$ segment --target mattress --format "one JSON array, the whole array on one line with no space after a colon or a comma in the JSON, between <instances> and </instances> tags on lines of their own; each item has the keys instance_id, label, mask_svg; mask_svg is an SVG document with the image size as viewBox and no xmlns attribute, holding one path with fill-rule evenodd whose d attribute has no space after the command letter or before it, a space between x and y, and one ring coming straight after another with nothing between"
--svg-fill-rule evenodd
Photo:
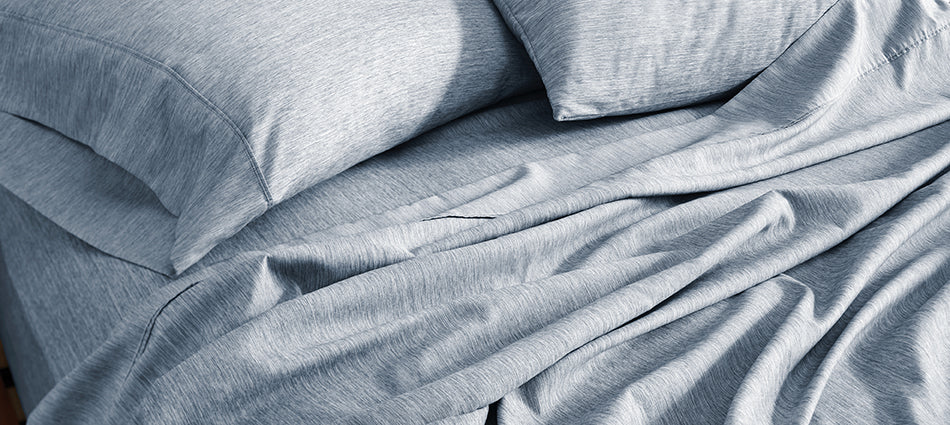
<instances>
[{"instance_id":1,"label":"mattress","mask_svg":"<svg viewBox=\"0 0 950 425\"><path fill-rule=\"evenodd\" d=\"M632 119L618 119L589 123L552 123L549 108L541 92L507 101L441 127L359 165L273 209L208 255L191 273L246 251L262 250L325 230L351 223L438 195L451 189L524 164L579 151L641 133L687 122L712 112L716 103ZM0 327L24 407L29 412L56 383L101 345L123 316L123 312L171 280L166 276L101 252L62 229L7 191L0 188L2 219L0 226L0 242L5 268L2 278L2 320Z\"/></svg>"}]
</instances>

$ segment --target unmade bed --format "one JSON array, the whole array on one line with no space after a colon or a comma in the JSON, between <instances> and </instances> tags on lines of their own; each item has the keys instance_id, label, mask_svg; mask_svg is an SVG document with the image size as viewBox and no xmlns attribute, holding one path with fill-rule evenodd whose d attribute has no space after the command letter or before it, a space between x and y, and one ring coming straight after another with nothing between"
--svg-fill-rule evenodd
<instances>
[{"instance_id":1,"label":"unmade bed","mask_svg":"<svg viewBox=\"0 0 950 425\"><path fill-rule=\"evenodd\" d=\"M159 0L115 13L114 21L151 22L140 29L125 29L92 16L111 1L65 7L38 0L19 0L0 6L0 38L21 47L18 55L0 55L0 161L0 335L30 423L946 423L950 418L950 187L950 7L945 1L715 2L717 7L678 5L685 30L676 34L649 25L674 15L659 2L432 2L362 10L360 4L305 6L326 14L301 16L291 5L241 5L236 16L218 1L165 10ZM96 77L94 86L48 79L56 68ZM333 52L288 62L270 44L293 39L289 52ZM227 65L242 71L220 77L197 72ZM287 28L262 27L253 16L286 20ZM196 25L193 40L162 25ZM304 51L315 22L329 27ZM357 33L331 25L358 21ZM223 21L216 32L202 26L212 18ZM172 40L174 47L154 47L153 40ZM74 56L46 61L62 50Z\"/></svg>"}]
</instances>

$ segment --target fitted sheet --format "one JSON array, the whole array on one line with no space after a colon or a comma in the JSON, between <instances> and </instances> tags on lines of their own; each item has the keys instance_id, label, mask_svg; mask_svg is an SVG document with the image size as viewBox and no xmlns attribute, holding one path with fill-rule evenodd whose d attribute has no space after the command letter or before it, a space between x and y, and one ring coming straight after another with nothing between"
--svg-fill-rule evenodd
<instances>
[{"instance_id":1,"label":"fitted sheet","mask_svg":"<svg viewBox=\"0 0 950 425\"><path fill-rule=\"evenodd\" d=\"M688 122L712 112L719 105L713 104L648 116L583 123L555 123L550 118L550 109L542 93L520 97L464 117L363 163L277 206L237 235L221 244L188 273L195 272L244 252L262 250L331 228L360 220L413 203L519 165L586 149L652 130ZM125 311L171 280L167 276L105 254L56 225L0 186L0 250L6 271L0 274L0 336L4 341L24 407L30 411L48 390L104 342ZM11 143L30 143L30 140L16 140Z\"/></svg>"}]
</instances>

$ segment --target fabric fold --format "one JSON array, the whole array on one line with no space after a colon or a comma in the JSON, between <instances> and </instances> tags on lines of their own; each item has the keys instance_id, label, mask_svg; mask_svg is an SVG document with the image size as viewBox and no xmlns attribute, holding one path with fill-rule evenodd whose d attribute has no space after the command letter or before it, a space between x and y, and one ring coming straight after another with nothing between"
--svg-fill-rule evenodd
<instances>
[{"instance_id":1,"label":"fabric fold","mask_svg":"<svg viewBox=\"0 0 950 425\"><path fill-rule=\"evenodd\" d=\"M733 99L709 116L593 149L532 163L484 180L479 187L496 187L459 205L448 202L440 220L378 221L379 226L343 226L272 248L237 254L168 285L143 302L106 343L47 396L30 419L37 423L181 423L228 422L422 423L470 417L490 405L498 423L656 422L693 423L696 418L727 423L842 421L859 415L878 422L946 422L946 311L950 311L950 259L944 246L950 224L950 107L948 13L938 2L841 0L797 43ZM670 140L669 151L632 154L646 139Z\"/></svg>"}]
</instances>

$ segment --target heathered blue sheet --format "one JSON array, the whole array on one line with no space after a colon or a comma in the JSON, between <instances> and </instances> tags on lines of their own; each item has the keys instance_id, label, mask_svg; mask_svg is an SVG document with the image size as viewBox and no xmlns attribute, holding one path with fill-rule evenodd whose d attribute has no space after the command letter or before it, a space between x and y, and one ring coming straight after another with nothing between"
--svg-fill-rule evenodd
<instances>
[{"instance_id":1,"label":"heathered blue sheet","mask_svg":"<svg viewBox=\"0 0 950 425\"><path fill-rule=\"evenodd\" d=\"M518 98L451 123L348 170L275 207L233 237L225 241L194 267L196 271L248 250L262 250L336 226L364 219L435 195L533 159L540 160L590 148L644 132L685 123L710 113L718 105L709 105L636 119L609 120L587 123L555 123L550 118L550 109L542 93ZM0 276L0 333L12 364L19 394L26 408L30 411L54 385L102 344L127 311L152 291L171 281L169 277L106 254L70 234L8 191L0 188L0 248L6 268ZM48 130L13 118L4 122L17 128L20 138L0 138L0 146L40 147L52 161L48 167L39 167L43 162L24 163L22 173L41 168L27 180L35 181L56 176L55 160L84 153L77 145L51 135ZM98 176L119 172L105 163L87 175L70 178L92 180L91 191Z\"/></svg>"},{"instance_id":2,"label":"heathered blue sheet","mask_svg":"<svg viewBox=\"0 0 950 425\"><path fill-rule=\"evenodd\" d=\"M564 137L613 139L581 149L526 161L456 188L443 188L408 205L310 231L273 246L237 249L157 290L130 309L108 340L54 388L32 413L32 423L483 423L487 418L502 423L945 423L950 421L950 328L950 253L945 242L950 235L950 77L950 11L945 1L839 1L774 63L714 113L651 131L557 129ZM516 132L549 132L549 125L524 121Z\"/></svg>"}]
</instances>

